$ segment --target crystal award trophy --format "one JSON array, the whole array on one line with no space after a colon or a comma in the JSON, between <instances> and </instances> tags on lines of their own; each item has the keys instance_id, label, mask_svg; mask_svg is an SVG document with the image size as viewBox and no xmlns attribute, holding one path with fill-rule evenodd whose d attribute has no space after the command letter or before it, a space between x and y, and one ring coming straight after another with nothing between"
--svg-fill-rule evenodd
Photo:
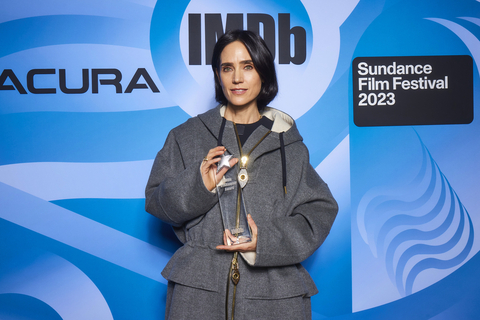
<instances>
[{"instance_id":1,"label":"crystal award trophy","mask_svg":"<svg viewBox=\"0 0 480 320\"><path fill-rule=\"evenodd\" d=\"M216 189L223 221L227 241L227 245L231 245L243 243L251 241L251 235L247 219L247 213L245 207L242 190L237 180L237 168L230 168L224 176L223 183L219 183L216 187ZM219 170L222 168L219 165Z\"/></svg>"}]
</instances>

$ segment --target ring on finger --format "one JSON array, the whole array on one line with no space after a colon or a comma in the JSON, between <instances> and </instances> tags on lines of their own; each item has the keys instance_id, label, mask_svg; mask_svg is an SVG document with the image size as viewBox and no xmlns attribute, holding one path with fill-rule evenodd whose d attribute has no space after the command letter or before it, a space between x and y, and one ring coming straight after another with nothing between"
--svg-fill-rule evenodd
<instances>
[{"instance_id":1,"label":"ring on finger","mask_svg":"<svg viewBox=\"0 0 480 320\"><path fill-rule=\"evenodd\" d=\"M204 156L203 161L205 161L205 162L209 160L206 156L205 158Z\"/></svg>"}]
</instances>

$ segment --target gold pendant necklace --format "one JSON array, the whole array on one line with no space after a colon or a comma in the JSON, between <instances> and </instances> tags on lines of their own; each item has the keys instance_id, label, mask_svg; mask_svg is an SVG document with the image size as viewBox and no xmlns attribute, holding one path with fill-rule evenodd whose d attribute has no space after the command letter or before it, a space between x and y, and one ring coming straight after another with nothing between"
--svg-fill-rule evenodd
<instances>
[{"instance_id":1,"label":"gold pendant necklace","mask_svg":"<svg viewBox=\"0 0 480 320\"><path fill-rule=\"evenodd\" d=\"M253 150L268 136L271 131L270 129L255 145L250 151L247 155L244 155L239 136L236 124L237 123L233 122L240 154L240 169L238 175L238 181L241 188L243 189L249 180L247 168L249 157Z\"/></svg>"}]
</instances>

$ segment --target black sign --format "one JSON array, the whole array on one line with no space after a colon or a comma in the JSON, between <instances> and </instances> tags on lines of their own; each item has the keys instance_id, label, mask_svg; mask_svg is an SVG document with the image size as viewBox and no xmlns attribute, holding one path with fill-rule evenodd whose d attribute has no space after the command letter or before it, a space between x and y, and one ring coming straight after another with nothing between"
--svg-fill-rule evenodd
<instances>
[{"instance_id":1,"label":"black sign","mask_svg":"<svg viewBox=\"0 0 480 320\"><path fill-rule=\"evenodd\" d=\"M352 68L353 78L353 100L354 122L357 126L390 126L413 125L458 124L467 124L473 122L473 62L471 56L416 56L414 57L358 57L353 60Z\"/></svg>"}]
</instances>

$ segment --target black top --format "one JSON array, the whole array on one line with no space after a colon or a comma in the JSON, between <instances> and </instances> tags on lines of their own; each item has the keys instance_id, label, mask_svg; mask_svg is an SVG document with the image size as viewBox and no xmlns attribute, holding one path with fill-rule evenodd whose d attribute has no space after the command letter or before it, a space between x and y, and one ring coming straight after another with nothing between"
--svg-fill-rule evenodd
<instances>
[{"instance_id":1,"label":"black top","mask_svg":"<svg viewBox=\"0 0 480 320\"><path fill-rule=\"evenodd\" d=\"M266 117L261 117L257 122L249 124L236 124L238 133L242 147L248 138L253 132L257 128L261 125L262 125L268 129L271 130L271 129L273 125L273 121Z\"/></svg>"}]
</instances>

